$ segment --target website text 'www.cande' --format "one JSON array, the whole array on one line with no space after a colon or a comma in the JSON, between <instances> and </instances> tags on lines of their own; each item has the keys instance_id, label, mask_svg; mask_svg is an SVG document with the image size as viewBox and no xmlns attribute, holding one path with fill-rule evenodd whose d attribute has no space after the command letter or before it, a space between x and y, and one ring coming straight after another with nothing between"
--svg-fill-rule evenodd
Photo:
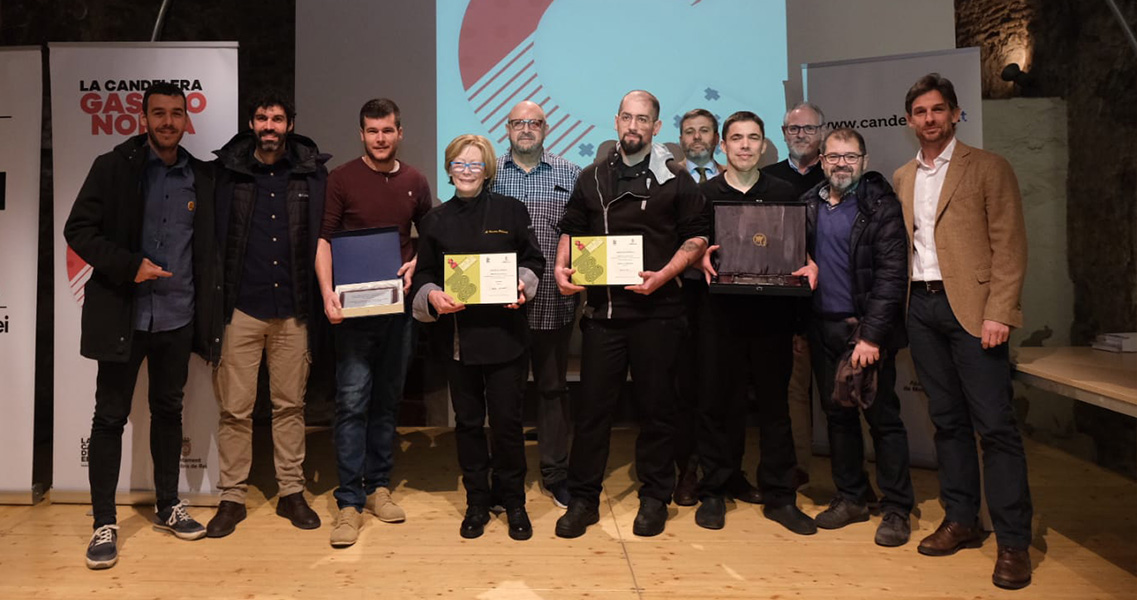
<instances>
[{"instance_id":1,"label":"website text 'www.cande'","mask_svg":"<svg viewBox=\"0 0 1137 600\"><path fill-rule=\"evenodd\" d=\"M841 128L854 128L859 129L889 127L902 127L908 124L906 116L899 114L894 114L887 117L855 119L830 121L826 123L826 127L830 130ZM960 120L967 122L967 112L961 112Z\"/></svg>"}]
</instances>

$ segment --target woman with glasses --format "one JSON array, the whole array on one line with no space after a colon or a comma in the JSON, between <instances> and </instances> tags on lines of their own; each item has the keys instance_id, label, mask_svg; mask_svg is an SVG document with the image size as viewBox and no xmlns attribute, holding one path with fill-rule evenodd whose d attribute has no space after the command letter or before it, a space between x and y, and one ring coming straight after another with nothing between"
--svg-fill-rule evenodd
<instances>
[{"instance_id":1,"label":"woman with glasses","mask_svg":"<svg viewBox=\"0 0 1137 600\"><path fill-rule=\"evenodd\" d=\"M506 509L511 539L528 540L533 532L524 506L526 465L522 427L522 402L527 376L527 345L528 329L524 304L534 296L545 262L531 227L528 211L518 199L489 192L496 169L495 155L490 140L478 135L460 135L446 147L444 158L450 182L455 186L455 196L426 215L420 231L418 265L413 279L414 317L422 322L439 321L434 340L442 347L455 418L458 459L467 495L467 509L459 531L462 538L479 538L490 519L490 506L500 503ZM519 282L516 302L506 305L465 305L444 291L444 254L515 253ZM483 425L488 411L491 434L488 443Z\"/></svg>"}]
</instances>

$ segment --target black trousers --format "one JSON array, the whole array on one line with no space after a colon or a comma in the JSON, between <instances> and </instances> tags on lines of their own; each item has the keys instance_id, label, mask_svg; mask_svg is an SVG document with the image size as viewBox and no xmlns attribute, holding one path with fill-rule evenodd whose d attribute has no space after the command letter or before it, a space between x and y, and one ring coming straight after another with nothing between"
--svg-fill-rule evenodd
<instances>
[{"instance_id":1,"label":"black trousers","mask_svg":"<svg viewBox=\"0 0 1137 600\"><path fill-rule=\"evenodd\" d=\"M930 417L936 429L935 438L942 498L948 520L969 524L976 521L980 506L980 468L975 436L978 432L983 452L983 474L988 506L999 545L1023 549L1030 545L1033 513L1024 450L1012 407L1013 394L1008 344L985 350L981 346L981 340L965 331L955 317L946 295L913 289L909 305L908 328L911 350L918 377L928 396Z\"/></svg>"},{"instance_id":2,"label":"black trousers","mask_svg":"<svg viewBox=\"0 0 1137 600\"><path fill-rule=\"evenodd\" d=\"M738 472L741 456L737 448L744 439L748 405L747 385L754 386L760 438L760 460L756 480L768 506L794 504L796 497L793 482L793 469L796 463L787 397L790 372L792 368L792 329L786 324L771 325L771 316L739 309L744 305L734 299L718 302L711 302L716 365L700 400L700 431L698 449L703 475L699 488L700 497L724 495L733 475ZM793 315L786 314L783 321L787 324Z\"/></svg>"},{"instance_id":3,"label":"black trousers","mask_svg":"<svg viewBox=\"0 0 1137 600\"><path fill-rule=\"evenodd\" d=\"M528 358L524 354L512 361L498 364L469 366L453 360L448 361L447 373L456 426L455 432L459 466L462 472L468 505L490 506L498 500L508 509L525 506L524 484L526 468L522 422L522 408L527 374ZM487 410L491 434L487 444L485 426Z\"/></svg>"},{"instance_id":4,"label":"black trousers","mask_svg":"<svg viewBox=\"0 0 1137 600\"><path fill-rule=\"evenodd\" d=\"M703 279L691 279L683 278L682 297L686 312L687 328L681 345L677 366L677 400L674 439L674 458L676 466L681 472L687 470L693 460L697 460L696 449L698 430L699 398L702 393L701 387L705 385L704 376L707 371L706 335L702 333L707 326L709 296L707 285Z\"/></svg>"},{"instance_id":5,"label":"black trousers","mask_svg":"<svg viewBox=\"0 0 1137 600\"><path fill-rule=\"evenodd\" d=\"M148 393L150 416L150 449L154 470L154 482L158 511L176 505L182 442L183 391L188 375L188 363L191 351L193 327L188 325L172 331L155 333L135 330L128 362L99 361L96 382L95 405L89 449L88 472L95 528L116 522L115 494L121 467L123 430L130 413L139 370L143 359L147 359L149 380Z\"/></svg>"},{"instance_id":6,"label":"black trousers","mask_svg":"<svg viewBox=\"0 0 1137 600\"><path fill-rule=\"evenodd\" d=\"M619 319L613 320L584 318L581 322L582 334L581 395L574 407L574 437L571 452L569 474L569 489L573 499L594 507L598 505L608 458L612 422L620 393L630 366L636 407L640 428L635 449L636 472L641 482L640 497L652 497L669 504L675 484L674 451L672 447L675 407L675 366L685 324L682 318Z\"/></svg>"},{"instance_id":7,"label":"black trousers","mask_svg":"<svg viewBox=\"0 0 1137 600\"><path fill-rule=\"evenodd\" d=\"M864 444L860 420L861 408L843 406L832 401L838 362L846 350L855 326L842 320L815 318L810 326L810 344L813 367L823 408L826 412L832 476L839 495L859 505L869 490L869 482L864 470ZM878 390L874 402L862 412L870 430L876 458L877 483L883 495L882 510L908 515L914 506L907 432L901 417L899 399L895 392L896 374L895 353L882 348L876 368L878 373Z\"/></svg>"},{"instance_id":8,"label":"black trousers","mask_svg":"<svg viewBox=\"0 0 1137 600\"><path fill-rule=\"evenodd\" d=\"M530 330L530 353L533 376L538 395L537 418L538 442L542 480L546 487L564 481L567 477L571 428L571 415L567 379L568 348L572 331L572 323L558 329L550 330Z\"/></svg>"}]
</instances>

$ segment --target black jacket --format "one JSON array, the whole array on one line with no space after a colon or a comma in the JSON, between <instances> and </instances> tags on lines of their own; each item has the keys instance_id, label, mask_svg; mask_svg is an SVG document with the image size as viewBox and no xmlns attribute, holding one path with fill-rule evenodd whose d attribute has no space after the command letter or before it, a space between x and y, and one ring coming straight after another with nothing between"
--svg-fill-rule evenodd
<instances>
[{"instance_id":1,"label":"black jacket","mask_svg":"<svg viewBox=\"0 0 1137 600\"><path fill-rule=\"evenodd\" d=\"M526 283L525 294L528 302L533 299L546 262L540 251L526 205L511 197L485 191L469 200L454 198L431 210L421 222L417 264L413 279L414 316L424 322L439 320L433 338L441 353L466 365L498 364L514 360L524 352L528 341L528 324L524 304L518 310L494 305L469 305L459 312L439 316L426 300L430 291L444 288L443 254L516 253L519 278Z\"/></svg>"},{"instance_id":2,"label":"black jacket","mask_svg":"<svg viewBox=\"0 0 1137 600\"><path fill-rule=\"evenodd\" d=\"M323 214L328 173L324 165L331 156L320 152L314 141L304 136L291 133L286 138L290 175L288 187L289 231L292 250L293 290L297 316L307 322L309 346L314 353L320 345L328 328L314 269L315 256ZM224 327L231 319L237 301L239 280L243 273L245 249L248 239L256 194L253 168L256 160L253 155L256 142L252 130L235 135L223 148L213 152L217 155L216 216L216 236L221 264L223 294L214 297L210 312L209 327L212 335L211 358L219 358Z\"/></svg>"},{"instance_id":3,"label":"black jacket","mask_svg":"<svg viewBox=\"0 0 1137 600\"><path fill-rule=\"evenodd\" d=\"M908 344L904 324L904 312L908 283L908 252L909 244L900 204L888 181L879 172L871 171L864 174L856 189L858 213L850 234L850 248L852 291L861 337L886 349L898 349ZM811 256L815 253L818 209L823 202L819 191L829 183L823 182L809 191L804 197L808 201L807 224L807 246Z\"/></svg>"},{"instance_id":4,"label":"black jacket","mask_svg":"<svg viewBox=\"0 0 1137 600\"><path fill-rule=\"evenodd\" d=\"M616 149L604 161L592 164L582 171L559 225L560 234L575 236L606 235L643 235L643 265L645 270L658 271L668 263L687 239L709 236L709 226L703 211L704 199L697 185L680 162L671 159L671 153L664 146L656 144L651 151L647 179L636 181L640 188L617 197L615 192L621 155ZM678 277L646 296L629 291L620 286L595 286L587 288L584 315L591 318L611 318L678 317L684 314Z\"/></svg>"},{"instance_id":5,"label":"black jacket","mask_svg":"<svg viewBox=\"0 0 1137 600\"><path fill-rule=\"evenodd\" d=\"M73 206L64 228L64 236L72 250L93 268L93 274L86 284L81 324L81 355L96 360L125 362L129 359L134 330L135 304L135 277L142 260L141 237L144 209L143 184L149 147L146 134L140 134L126 140L111 151L96 158ZM208 359L209 332L200 326L206 322L211 298L218 291L216 246L214 235L214 172L212 166L190 156L190 164L193 171L196 199L193 242L193 272L195 304L193 350Z\"/></svg>"}]
</instances>

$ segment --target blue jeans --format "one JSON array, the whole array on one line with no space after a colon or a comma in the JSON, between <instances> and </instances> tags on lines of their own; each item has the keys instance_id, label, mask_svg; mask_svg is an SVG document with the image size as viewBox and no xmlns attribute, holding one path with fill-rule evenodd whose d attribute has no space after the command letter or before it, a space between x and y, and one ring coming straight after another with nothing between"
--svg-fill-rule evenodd
<instances>
[{"instance_id":1,"label":"blue jeans","mask_svg":"<svg viewBox=\"0 0 1137 600\"><path fill-rule=\"evenodd\" d=\"M348 319L333 327L336 353L336 416L334 436L340 485L334 493L339 508L364 506L367 496L380 487L389 487L391 470L394 462L393 448L398 411L410 358L413 338L413 321L407 313Z\"/></svg>"}]
</instances>

